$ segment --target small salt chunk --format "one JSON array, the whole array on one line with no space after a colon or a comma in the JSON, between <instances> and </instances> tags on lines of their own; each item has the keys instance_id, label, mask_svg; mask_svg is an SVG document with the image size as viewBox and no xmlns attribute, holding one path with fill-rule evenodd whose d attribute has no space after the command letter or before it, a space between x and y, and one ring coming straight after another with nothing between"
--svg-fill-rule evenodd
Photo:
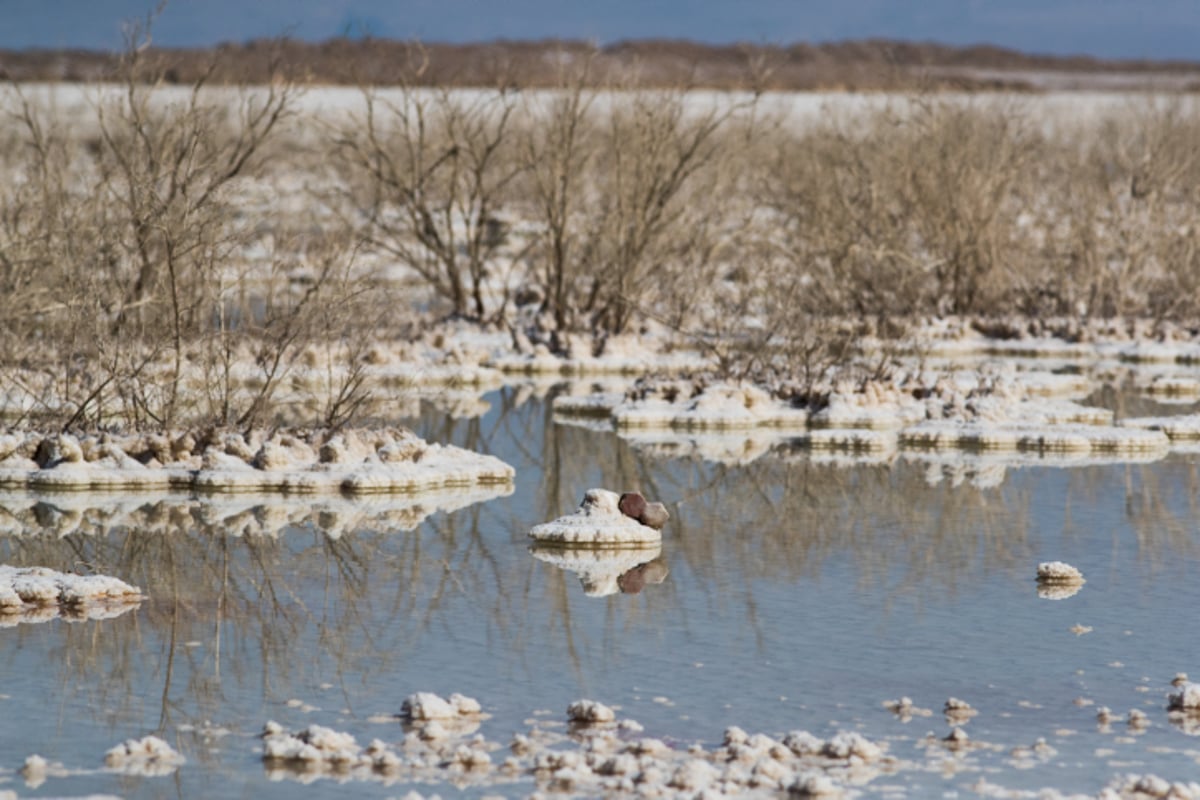
<instances>
[{"instance_id":1,"label":"small salt chunk","mask_svg":"<svg viewBox=\"0 0 1200 800\"><path fill-rule=\"evenodd\" d=\"M1081 583L1085 582L1081 572L1071 565L1061 561L1041 562L1037 568L1037 580L1041 582L1054 583Z\"/></svg>"},{"instance_id":2,"label":"small salt chunk","mask_svg":"<svg viewBox=\"0 0 1200 800\"><path fill-rule=\"evenodd\" d=\"M616 713L609 707L595 701L583 699L573 702L568 706L567 713L569 721L579 724L592 724L614 722Z\"/></svg>"}]
</instances>

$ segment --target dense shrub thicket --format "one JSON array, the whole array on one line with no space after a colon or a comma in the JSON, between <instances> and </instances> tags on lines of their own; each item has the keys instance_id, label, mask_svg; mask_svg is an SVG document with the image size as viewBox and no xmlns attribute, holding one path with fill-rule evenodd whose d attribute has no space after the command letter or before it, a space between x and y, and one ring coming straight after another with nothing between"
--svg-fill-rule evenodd
<instances>
[{"instance_id":1,"label":"dense shrub thicket","mask_svg":"<svg viewBox=\"0 0 1200 800\"><path fill-rule=\"evenodd\" d=\"M710 351L726 374L809 381L866 331L886 336L920 315L1138 316L1195 325L1200 311L1200 115L1187 97L1147 97L1079 122L1040 119L1036 99L923 94L799 123L776 114L754 93L713 98L657 88L596 91L586 60L565 65L558 91L363 90L349 113L302 111L300 93L289 83L211 90L202 76L189 90L159 88L157 66L134 46L124 60L122 86L96 87L84 112L58 110L45 91L11 86L3 96L0 132L0 370L28 407L62 425L168 427L186 419L245 426L271 420L279 388L298 364L337 372L310 413L315 421L336 425L352 416L366 390L360 370L371 340L407 337L416 316L450 313L561 350L567 334L589 336L594 348L652 318Z\"/></svg>"}]
</instances>

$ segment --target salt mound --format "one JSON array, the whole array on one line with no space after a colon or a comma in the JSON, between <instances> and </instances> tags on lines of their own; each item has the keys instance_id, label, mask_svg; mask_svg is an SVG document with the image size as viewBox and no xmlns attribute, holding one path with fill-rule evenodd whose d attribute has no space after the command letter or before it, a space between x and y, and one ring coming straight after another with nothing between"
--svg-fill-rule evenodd
<instances>
[{"instance_id":1,"label":"salt mound","mask_svg":"<svg viewBox=\"0 0 1200 800\"><path fill-rule=\"evenodd\" d=\"M591 489L586 492L578 511L550 522L538 525L530 530L529 536L539 542L579 546L606 547L650 547L659 546L661 542L661 532L622 514L619 507L620 497L617 493L602 489Z\"/></svg>"},{"instance_id":2,"label":"salt mound","mask_svg":"<svg viewBox=\"0 0 1200 800\"><path fill-rule=\"evenodd\" d=\"M93 619L119 615L139 604L144 598L139 589L114 578L101 575L79 575L58 572L44 567L14 567L0 564L0 627L15 622L42 621L58 617Z\"/></svg>"},{"instance_id":3,"label":"salt mound","mask_svg":"<svg viewBox=\"0 0 1200 800\"><path fill-rule=\"evenodd\" d=\"M577 575L586 595L590 597L605 597L619 592L636 593L644 583L659 583L666 577L667 571L665 565L655 561L661 554L661 544L645 547L623 548L568 547L553 545L548 546L535 544L530 551L535 558L561 569L573 572ZM642 575L634 572L652 564L662 567L654 576L642 576L642 584L627 576Z\"/></svg>"},{"instance_id":4,"label":"salt mound","mask_svg":"<svg viewBox=\"0 0 1200 800\"><path fill-rule=\"evenodd\" d=\"M1200 440L1200 414L1178 416L1126 418L1119 423L1123 427L1163 432L1172 442L1181 441L1193 441Z\"/></svg>"},{"instance_id":5,"label":"salt mound","mask_svg":"<svg viewBox=\"0 0 1200 800\"><path fill-rule=\"evenodd\" d=\"M345 773L355 769L374 771L395 770L401 763L401 758L382 742L374 741L364 750L352 735L314 724L291 734L273 721L267 721L263 733L263 760L269 764L284 765L307 774L329 772Z\"/></svg>"},{"instance_id":6,"label":"salt mound","mask_svg":"<svg viewBox=\"0 0 1200 800\"><path fill-rule=\"evenodd\" d=\"M1179 687L1179 692L1170 694L1168 698L1168 709L1173 710L1178 710L1192 712L1200 712L1200 684L1185 681Z\"/></svg>"},{"instance_id":7,"label":"salt mound","mask_svg":"<svg viewBox=\"0 0 1200 800\"><path fill-rule=\"evenodd\" d=\"M402 704L401 715L412 721L453 720L465 717L478 717L481 713L481 705L475 700L457 693L452 694L448 700L429 692L418 692L405 699Z\"/></svg>"},{"instance_id":8,"label":"salt mound","mask_svg":"<svg viewBox=\"0 0 1200 800\"><path fill-rule=\"evenodd\" d=\"M153 436L108 434L78 438L69 435L9 434L0 441L0 487L47 491L112 490L198 490L210 492L355 493L423 491L442 487L511 482L515 470L495 457L448 446L427 443L409 431L397 428L307 432L301 433L254 431L245 434L229 431L187 432Z\"/></svg>"},{"instance_id":9,"label":"salt mound","mask_svg":"<svg viewBox=\"0 0 1200 800\"><path fill-rule=\"evenodd\" d=\"M151 734L139 740L131 739L110 749L105 755L105 763L109 768L136 775L158 776L170 774L187 760L165 741Z\"/></svg>"},{"instance_id":10,"label":"salt mound","mask_svg":"<svg viewBox=\"0 0 1200 800\"><path fill-rule=\"evenodd\" d=\"M567 713L569 721L578 724L585 725L615 722L615 713L613 709L599 702L584 699L573 702L568 706Z\"/></svg>"},{"instance_id":11,"label":"salt mound","mask_svg":"<svg viewBox=\"0 0 1200 800\"><path fill-rule=\"evenodd\" d=\"M1039 583L1074 584L1078 585L1085 582L1081 572L1076 568L1064 562L1058 561L1040 563L1037 568L1037 579Z\"/></svg>"}]
</instances>

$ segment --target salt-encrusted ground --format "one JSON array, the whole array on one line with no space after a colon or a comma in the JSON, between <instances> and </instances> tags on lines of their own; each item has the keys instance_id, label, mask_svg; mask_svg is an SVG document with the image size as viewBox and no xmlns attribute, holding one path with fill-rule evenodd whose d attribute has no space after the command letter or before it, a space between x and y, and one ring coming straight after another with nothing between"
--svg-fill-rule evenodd
<instances>
[{"instance_id":1,"label":"salt-encrusted ground","mask_svg":"<svg viewBox=\"0 0 1200 800\"><path fill-rule=\"evenodd\" d=\"M77 437L69 434L46 435L21 431L0 435L0 487L41 491L186 490L217 493L264 492L288 494L340 493L358 494L416 492L453 487L510 483L514 470L496 458L452 446L428 443L406 430L391 428L374 430L276 432L254 431L249 433L184 431L171 435L127 435L107 434Z\"/></svg>"}]
</instances>

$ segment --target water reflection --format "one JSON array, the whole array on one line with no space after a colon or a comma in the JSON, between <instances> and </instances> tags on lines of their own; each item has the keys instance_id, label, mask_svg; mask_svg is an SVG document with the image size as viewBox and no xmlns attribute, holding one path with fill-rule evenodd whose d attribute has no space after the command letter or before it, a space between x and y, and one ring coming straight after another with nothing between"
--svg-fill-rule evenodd
<instances>
[{"instance_id":1,"label":"water reflection","mask_svg":"<svg viewBox=\"0 0 1200 800\"><path fill-rule=\"evenodd\" d=\"M872 464L779 446L747 463L720 463L697 451L690 457L660 458L611 433L553 423L550 401L507 389L489 396L490 412L456 421L427 408L413 424L422 437L496 455L518 468L512 487L486 487L493 499L476 496L377 498L229 498L66 495L0 497L0 563L43 565L61 570L84 564L142 587L150 600L116 619L0 629L0 674L30 676L0 714L30 723L0 725L0 751L21 753L45 747L47 756L75 767L126 737L159 731L189 758L178 779L198 797L197 773L244 778L248 739L271 717L297 729L311 721L353 731L363 741L404 737L393 716L409 691L462 691L479 697L495 715L483 732L506 738L535 709L559 709L580 696L633 704L629 686L669 697L679 708L643 701L638 720L664 735L689 736L756 719L764 730L816 723L778 698L789 695L840 719L856 714L864 680L889 697L908 692L926 705L951 685L1004 681L981 655L1003 640L1023 692L1058 649L1008 647L1041 636L1054 611L1080 611L1116 630L1136 629L1141 641L1178 636L1152 592L1169 587L1175 607L1188 607L1190 582L1179 573L1200 555L1200 465L1174 456L1153 464L1096 465L1067 470L981 462L967 469L907 455ZM575 506L585 489L618 485L667 502L671 515L662 553L528 551L524 531ZM1027 589L1034 564L1080 552L1093 588L1068 607L1036 602ZM1083 638L1064 670L1112 661L1098 635ZM1116 694L1121 675L1091 671L1096 693ZM265 782L256 763L257 786L215 793L254 797ZM930 663L935 654L952 651L974 660ZM1115 654L1130 662L1155 648ZM223 756L217 733L233 731ZM726 694L735 713L710 702ZM63 708L58 717L38 713L44 705Z\"/></svg>"},{"instance_id":2,"label":"water reflection","mask_svg":"<svg viewBox=\"0 0 1200 800\"><path fill-rule=\"evenodd\" d=\"M663 558L661 544L650 547L621 549L613 548L573 548L558 546L534 545L528 549L535 559L576 574L587 597L603 597L618 593L639 594L647 584L661 584L670 572Z\"/></svg>"}]
</instances>

